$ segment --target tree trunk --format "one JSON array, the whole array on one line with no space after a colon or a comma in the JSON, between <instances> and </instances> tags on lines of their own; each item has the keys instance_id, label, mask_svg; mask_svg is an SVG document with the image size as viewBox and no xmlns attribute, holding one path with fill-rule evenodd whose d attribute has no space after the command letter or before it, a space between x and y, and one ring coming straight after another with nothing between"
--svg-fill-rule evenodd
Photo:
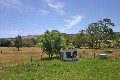
<instances>
[{"instance_id":1,"label":"tree trunk","mask_svg":"<svg viewBox=\"0 0 120 80\"><path fill-rule=\"evenodd\" d=\"M49 54L49 60L50 58L50 52Z\"/></svg>"},{"instance_id":2,"label":"tree trunk","mask_svg":"<svg viewBox=\"0 0 120 80\"><path fill-rule=\"evenodd\" d=\"M53 55L54 54L51 54L51 59Z\"/></svg>"},{"instance_id":3,"label":"tree trunk","mask_svg":"<svg viewBox=\"0 0 120 80\"><path fill-rule=\"evenodd\" d=\"M99 41L99 48L98 46L99 50L101 47L101 43Z\"/></svg>"},{"instance_id":4,"label":"tree trunk","mask_svg":"<svg viewBox=\"0 0 120 80\"><path fill-rule=\"evenodd\" d=\"M20 51L19 48L18 46L18 51Z\"/></svg>"}]
</instances>

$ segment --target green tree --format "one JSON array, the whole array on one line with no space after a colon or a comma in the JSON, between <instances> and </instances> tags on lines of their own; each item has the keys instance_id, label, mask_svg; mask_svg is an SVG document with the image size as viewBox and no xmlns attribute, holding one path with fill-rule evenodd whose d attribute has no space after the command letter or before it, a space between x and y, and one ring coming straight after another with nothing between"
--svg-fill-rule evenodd
<instances>
[{"instance_id":1,"label":"green tree","mask_svg":"<svg viewBox=\"0 0 120 80\"><path fill-rule=\"evenodd\" d=\"M22 46L25 47L35 47L37 45L38 41L38 39L30 38L32 39L22 39Z\"/></svg>"},{"instance_id":2,"label":"green tree","mask_svg":"<svg viewBox=\"0 0 120 80\"><path fill-rule=\"evenodd\" d=\"M72 40L73 37L68 34L64 34L63 37L64 38L66 47L71 47L72 45L71 46Z\"/></svg>"},{"instance_id":3,"label":"green tree","mask_svg":"<svg viewBox=\"0 0 120 80\"><path fill-rule=\"evenodd\" d=\"M22 42L22 46L25 47L33 47L34 45L32 39L23 39Z\"/></svg>"},{"instance_id":4,"label":"green tree","mask_svg":"<svg viewBox=\"0 0 120 80\"><path fill-rule=\"evenodd\" d=\"M5 47L6 45L6 39L0 39L0 45L1 47Z\"/></svg>"},{"instance_id":5,"label":"green tree","mask_svg":"<svg viewBox=\"0 0 120 80\"><path fill-rule=\"evenodd\" d=\"M116 34L115 37L114 48L120 48L120 35L118 34Z\"/></svg>"},{"instance_id":6,"label":"green tree","mask_svg":"<svg viewBox=\"0 0 120 80\"><path fill-rule=\"evenodd\" d=\"M87 39L86 32L85 30L81 30L80 32L79 30L79 34L81 38L80 37L81 47L86 47L88 38Z\"/></svg>"},{"instance_id":7,"label":"green tree","mask_svg":"<svg viewBox=\"0 0 120 80\"><path fill-rule=\"evenodd\" d=\"M33 46L36 46L38 42L38 39L31 38L33 39L31 39Z\"/></svg>"},{"instance_id":8,"label":"green tree","mask_svg":"<svg viewBox=\"0 0 120 80\"><path fill-rule=\"evenodd\" d=\"M93 48L98 46L99 49L101 47L101 43L106 43L110 45L111 43L107 41L110 40L114 40L115 38L114 37L115 35L111 27L110 29L111 25L112 27L115 26L113 22L109 19L108 18L104 18L104 19L99 21L95 23L91 23L88 27L87 31L86 29L87 33L87 34L90 40L89 39L88 46L91 47L93 50ZM98 45L99 43L99 47Z\"/></svg>"},{"instance_id":9,"label":"green tree","mask_svg":"<svg viewBox=\"0 0 120 80\"><path fill-rule=\"evenodd\" d=\"M10 40L6 40L6 47L12 46L11 45L11 41Z\"/></svg>"},{"instance_id":10,"label":"green tree","mask_svg":"<svg viewBox=\"0 0 120 80\"><path fill-rule=\"evenodd\" d=\"M27 39L22 39L22 47L27 47Z\"/></svg>"},{"instance_id":11,"label":"green tree","mask_svg":"<svg viewBox=\"0 0 120 80\"><path fill-rule=\"evenodd\" d=\"M80 37L78 32L77 35L73 37L72 43L75 47L80 48L81 46Z\"/></svg>"},{"instance_id":12,"label":"green tree","mask_svg":"<svg viewBox=\"0 0 120 80\"><path fill-rule=\"evenodd\" d=\"M115 25L110 19L107 18L104 18L104 19L97 22L99 28L99 32L100 34L99 34L99 38L101 43L102 42L103 43L106 44L106 43L109 43L110 46L110 42L108 40L114 40L115 39L115 35L111 27L114 27ZM109 47L111 47L109 46Z\"/></svg>"},{"instance_id":13,"label":"green tree","mask_svg":"<svg viewBox=\"0 0 120 80\"><path fill-rule=\"evenodd\" d=\"M83 47L85 47L86 44L85 44L87 40L86 38L86 34L84 30L82 30L78 33L77 34L77 35L73 37L73 39L72 44L78 48Z\"/></svg>"},{"instance_id":14,"label":"green tree","mask_svg":"<svg viewBox=\"0 0 120 80\"><path fill-rule=\"evenodd\" d=\"M18 50L19 51L20 51L19 48L22 47L22 41L21 36L17 35L19 36L15 37L15 45Z\"/></svg>"},{"instance_id":15,"label":"green tree","mask_svg":"<svg viewBox=\"0 0 120 80\"><path fill-rule=\"evenodd\" d=\"M98 25L97 27L97 23L91 23L88 27L88 29L86 30L88 38L89 38L88 43L89 48L93 48L92 49L97 45L99 38L99 30L100 32Z\"/></svg>"},{"instance_id":16,"label":"green tree","mask_svg":"<svg viewBox=\"0 0 120 80\"><path fill-rule=\"evenodd\" d=\"M52 52L56 54L59 54L62 47L62 37L59 31L56 30L52 30L51 33L52 41L51 39L52 45L53 49L52 47L53 51Z\"/></svg>"},{"instance_id":17,"label":"green tree","mask_svg":"<svg viewBox=\"0 0 120 80\"><path fill-rule=\"evenodd\" d=\"M9 40L2 38L4 39L0 39L0 46L3 47L7 47L11 46L11 40Z\"/></svg>"},{"instance_id":18,"label":"green tree","mask_svg":"<svg viewBox=\"0 0 120 80\"><path fill-rule=\"evenodd\" d=\"M59 54L60 53L60 49L63 47L62 42L62 37L59 31L55 30L49 31L47 30L44 34L40 36L40 44L43 50L43 53L45 53L49 55L49 58L52 58L53 54Z\"/></svg>"}]
</instances>

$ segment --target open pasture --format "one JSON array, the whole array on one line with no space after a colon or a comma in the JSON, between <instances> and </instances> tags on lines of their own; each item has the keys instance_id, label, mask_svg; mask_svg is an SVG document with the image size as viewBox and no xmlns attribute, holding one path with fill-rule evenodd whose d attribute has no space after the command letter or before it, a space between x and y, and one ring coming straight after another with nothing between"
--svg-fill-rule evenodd
<instances>
[{"instance_id":1,"label":"open pasture","mask_svg":"<svg viewBox=\"0 0 120 80\"><path fill-rule=\"evenodd\" d=\"M2 53L0 53L0 65L7 65L12 64L23 63L27 61L25 60L30 60L31 56L34 60L35 59L41 58L42 53L40 48L35 47L27 48L29 47L21 48L19 49L22 51L16 51L18 50L14 47L9 47L11 48L5 47L0 47L0 51L2 51Z\"/></svg>"},{"instance_id":2,"label":"open pasture","mask_svg":"<svg viewBox=\"0 0 120 80\"><path fill-rule=\"evenodd\" d=\"M119 49L115 49L114 48L113 53L108 53L109 58L107 59L101 60L103 59L98 59L97 56L98 55L101 53L105 53L106 50L100 49L78 49L78 57L80 57L78 61L66 62L68 61L60 61L60 59L54 59L50 60L44 57L48 57L47 56L42 54L42 50L41 49L36 47L27 48L23 48L19 49L22 51L16 51L17 49L13 47L8 48L2 47L0 50L3 52L1 53L0 54L0 65L2 66L6 66L6 68L1 70L0 71L0 79L3 80L42 80L120 80L119 75L120 77L120 64ZM96 53L96 57L95 59L93 53ZM41 55L43 55L43 59L41 61ZM31 56L33 59L32 63L31 61ZM81 58L80 56L81 53ZM116 56L117 54L117 58Z\"/></svg>"},{"instance_id":3,"label":"open pasture","mask_svg":"<svg viewBox=\"0 0 120 80\"><path fill-rule=\"evenodd\" d=\"M116 59L112 58L104 59L104 60L96 58L88 58L84 59L80 59L77 61L67 62L69 61L61 61L58 59L54 59L50 60L46 59L38 60L34 60L31 64L31 62L26 63L28 64L23 64L10 67L7 68L3 70L1 70L0 77L1 80L120 80L120 59Z\"/></svg>"},{"instance_id":4,"label":"open pasture","mask_svg":"<svg viewBox=\"0 0 120 80\"><path fill-rule=\"evenodd\" d=\"M44 57L48 57L46 56L48 55L42 54L42 50L40 48L36 47L29 47L31 48L27 47L20 48L21 51L17 51L17 48L13 47L8 47L10 48L6 47L0 47L0 51L2 51L2 53L0 53L0 65L7 65L12 64L23 63L27 61L30 61L31 57L34 59L39 59L41 58L41 54L43 58ZM94 54L95 52L95 57L97 58L99 54L104 53L105 53L106 50L102 49L78 49L77 52L78 50L77 55L78 53L78 58L94 58ZM120 49L113 49L113 53L108 53L108 57L113 58L120 58Z\"/></svg>"}]
</instances>

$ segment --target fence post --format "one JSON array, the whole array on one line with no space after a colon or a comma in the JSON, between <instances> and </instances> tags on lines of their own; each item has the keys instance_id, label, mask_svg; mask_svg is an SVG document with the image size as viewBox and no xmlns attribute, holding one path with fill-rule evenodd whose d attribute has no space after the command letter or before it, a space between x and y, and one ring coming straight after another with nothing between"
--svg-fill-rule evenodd
<instances>
[{"instance_id":1,"label":"fence post","mask_svg":"<svg viewBox=\"0 0 120 80\"><path fill-rule=\"evenodd\" d=\"M116 53L116 57L117 59L117 55Z\"/></svg>"},{"instance_id":2,"label":"fence post","mask_svg":"<svg viewBox=\"0 0 120 80\"><path fill-rule=\"evenodd\" d=\"M41 58L42 60L42 56L41 54Z\"/></svg>"},{"instance_id":3,"label":"fence post","mask_svg":"<svg viewBox=\"0 0 120 80\"><path fill-rule=\"evenodd\" d=\"M31 60L30 58L31 62L31 64L33 60L31 56Z\"/></svg>"},{"instance_id":4,"label":"fence post","mask_svg":"<svg viewBox=\"0 0 120 80\"><path fill-rule=\"evenodd\" d=\"M80 59L82 57L80 52L79 55Z\"/></svg>"},{"instance_id":5,"label":"fence post","mask_svg":"<svg viewBox=\"0 0 120 80\"><path fill-rule=\"evenodd\" d=\"M96 55L94 52L94 57L95 59Z\"/></svg>"}]
</instances>

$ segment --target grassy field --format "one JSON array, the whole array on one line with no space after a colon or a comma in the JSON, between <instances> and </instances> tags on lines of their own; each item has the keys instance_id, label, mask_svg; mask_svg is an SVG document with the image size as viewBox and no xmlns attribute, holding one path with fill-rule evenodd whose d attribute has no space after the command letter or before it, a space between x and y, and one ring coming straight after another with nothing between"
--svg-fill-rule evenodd
<instances>
[{"instance_id":1,"label":"grassy field","mask_svg":"<svg viewBox=\"0 0 120 80\"><path fill-rule=\"evenodd\" d=\"M2 51L2 53L0 53L0 65L6 65L4 66L8 65L8 66L13 64L17 64L25 62L26 60L30 60L31 57L33 57L33 59L40 59L41 58L41 54L43 58L44 57L45 57L48 55L42 54L42 51L40 48L34 47L29 48L27 47L20 48L21 51L17 51L17 48L13 47L8 47L10 48L6 47L0 47L0 51ZM105 53L106 50L102 49L78 49L78 56L79 58L81 53L81 58L93 58L94 56L93 52L94 53L96 53L96 57L101 53ZM112 54L108 54L108 56L112 58L117 58L115 57L120 58L120 52L119 54L120 50L120 49L113 49L113 53Z\"/></svg>"},{"instance_id":2,"label":"grassy field","mask_svg":"<svg viewBox=\"0 0 120 80\"><path fill-rule=\"evenodd\" d=\"M36 60L31 63L30 61L28 64L25 64L19 65L12 67L6 68L6 69L1 71L0 75L0 79L3 80L120 80L120 59L111 59L113 58L104 59L92 58L88 58L86 59L81 59L77 61L65 62L58 59L47 60L47 59L40 60Z\"/></svg>"},{"instance_id":3,"label":"grassy field","mask_svg":"<svg viewBox=\"0 0 120 80\"><path fill-rule=\"evenodd\" d=\"M10 66L11 65L17 64L21 63L19 64L26 62L28 59L29 61L32 56L34 60L35 59L40 59L41 57L42 54L43 56L42 51L40 48L35 47L27 48L29 47L21 48L19 49L22 51L17 51L17 48L13 47L7 48L9 47L0 47L0 51L2 51L2 53L0 53L0 65Z\"/></svg>"},{"instance_id":4,"label":"grassy field","mask_svg":"<svg viewBox=\"0 0 120 80\"><path fill-rule=\"evenodd\" d=\"M77 61L65 62L58 59L47 60L46 55L44 55L42 54L42 50L39 48L32 47L30 48L21 48L21 51L16 51L16 48L12 47L10 48L0 47L0 51L4 51L1 53L0 54L0 67L2 66L6 66L6 68L2 70L1 68L0 71L0 80L120 80L120 49L113 49L113 53L112 54L108 54L108 59L98 59L97 55L101 54L99 53L103 53L107 50L101 49L78 49L78 57L80 56L79 54L81 54L81 58ZM33 58L33 62L30 61L31 55ZM96 58L92 58L94 57L93 53L96 53ZM41 55L43 55L43 59L41 61Z\"/></svg>"}]
</instances>

